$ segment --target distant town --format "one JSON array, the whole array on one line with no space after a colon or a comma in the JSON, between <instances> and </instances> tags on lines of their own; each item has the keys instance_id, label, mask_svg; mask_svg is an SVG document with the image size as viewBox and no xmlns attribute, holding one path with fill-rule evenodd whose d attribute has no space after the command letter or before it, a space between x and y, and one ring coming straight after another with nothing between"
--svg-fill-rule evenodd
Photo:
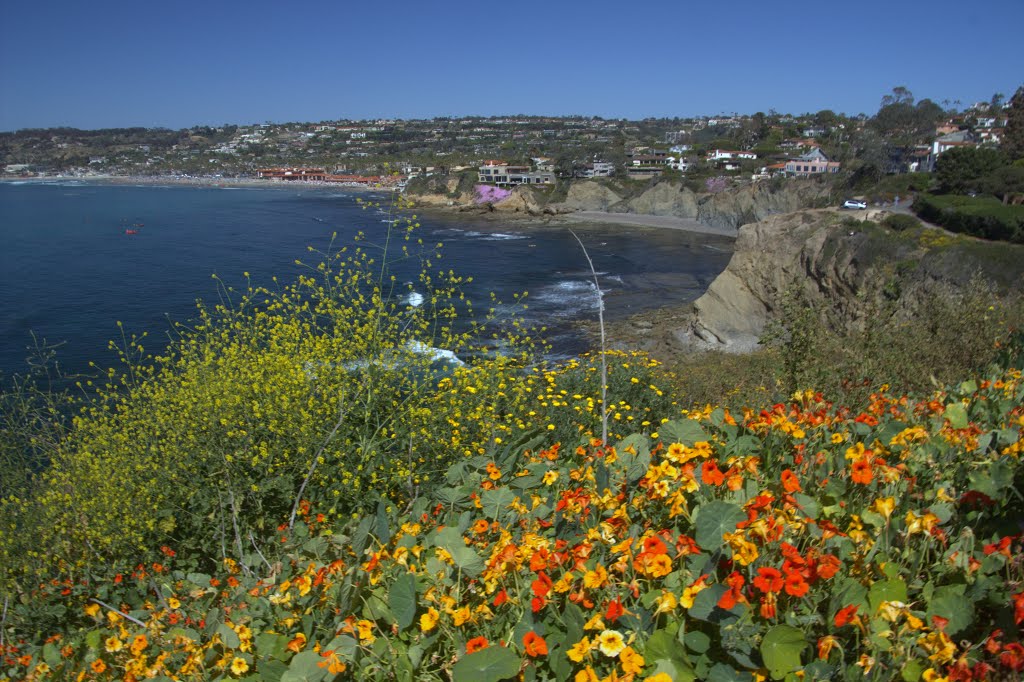
<instances>
[{"instance_id":1,"label":"distant town","mask_svg":"<svg viewBox=\"0 0 1024 682\"><path fill-rule=\"evenodd\" d=\"M5 178L131 176L319 182L352 185L405 184L416 179L436 175L459 175L476 182L501 186L552 185L567 178L613 178L641 180L664 176L697 179L713 177L734 184L773 178L839 174L873 176L896 173L931 172L942 153L958 147L999 148L1003 143L1011 104L1003 94L963 107L915 99L906 88L895 88L883 101L876 116L847 116L828 110L797 115L766 112L697 117L630 120L583 117L514 116L439 118L424 120L378 119L190 128L182 130L135 128L86 131L68 128L19 130L0 134L0 164Z\"/></svg>"}]
</instances>

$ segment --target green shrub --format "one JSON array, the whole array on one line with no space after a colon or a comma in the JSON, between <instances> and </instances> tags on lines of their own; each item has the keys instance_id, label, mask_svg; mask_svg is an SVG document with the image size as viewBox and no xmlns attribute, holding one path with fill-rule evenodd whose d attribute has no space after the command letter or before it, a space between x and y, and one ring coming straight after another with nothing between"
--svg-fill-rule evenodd
<instances>
[{"instance_id":1,"label":"green shrub","mask_svg":"<svg viewBox=\"0 0 1024 682\"><path fill-rule=\"evenodd\" d=\"M975 197L952 195L939 195L921 194L914 202L913 209L922 220L938 224L949 230L987 239L1024 243L1024 206L1005 205L993 197Z\"/></svg>"},{"instance_id":2,"label":"green shrub","mask_svg":"<svg viewBox=\"0 0 1024 682\"><path fill-rule=\"evenodd\" d=\"M892 214L884 219L882 223L891 230L899 232L916 228L920 226L920 221L915 217L903 214Z\"/></svg>"}]
</instances>

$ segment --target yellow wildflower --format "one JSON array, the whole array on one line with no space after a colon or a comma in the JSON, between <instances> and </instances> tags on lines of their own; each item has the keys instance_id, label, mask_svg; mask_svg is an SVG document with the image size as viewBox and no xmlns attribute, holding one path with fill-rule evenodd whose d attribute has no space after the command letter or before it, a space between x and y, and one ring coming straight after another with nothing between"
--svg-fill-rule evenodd
<instances>
[{"instance_id":1,"label":"yellow wildflower","mask_svg":"<svg viewBox=\"0 0 1024 682\"><path fill-rule=\"evenodd\" d=\"M616 657L622 652L626 645L622 634L614 630L604 630L598 637L597 641L599 650L605 655L611 657Z\"/></svg>"},{"instance_id":2,"label":"yellow wildflower","mask_svg":"<svg viewBox=\"0 0 1024 682\"><path fill-rule=\"evenodd\" d=\"M584 658L589 657L591 649L593 648L592 642L588 637L584 636L583 639L572 646L567 653L567 655L573 662L578 663L582 662Z\"/></svg>"},{"instance_id":3,"label":"yellow wildflower","mask_svg":"<svg viewBox=\"0 0 1024 682\"><path fill-rule=\"evenodd\" d=\"M619 656L623 669L628 674L639 674L642 670L645 664L644 657L627 645L621 652Z\"/></svg>"},{"instance_id":4,"label":"yellow wildflower","mask_svg":"<svg viewBox=\"0 0 1024 682\"><path fill-rule=\"evenodd\" d=\"M235 657L231 663L231 672L236 676L240 676L249 670L249 665L242 657Z\"/></svg>"},{"instance_id":5,"label":"yellow wildflower","mask_svg":"<svg viewBox=\"0 0 1024 682\"><path fill-rule=\"evenodd\" d=\"M433 629L437 625L439 618L439 612L431 606L427 612L421 615L420 620L420 627L423 632L427 632Z\"/></svg>"}]
</instances>

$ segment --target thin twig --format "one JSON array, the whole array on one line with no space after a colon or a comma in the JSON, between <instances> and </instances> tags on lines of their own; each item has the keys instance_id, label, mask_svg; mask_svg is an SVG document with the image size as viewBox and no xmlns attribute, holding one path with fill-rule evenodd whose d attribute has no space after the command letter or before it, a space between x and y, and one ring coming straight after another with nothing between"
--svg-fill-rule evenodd
<instances>
[{"instance_id":1,"label":"thin twig","mask_svg":"<svg viewBox=\"0 0 1024 682\"><path fill-rule=\"evenodd\" d=\"M274 569L270 563L260 550L255 541L252 531L249 531L249 538L255 550L260 557L266 565L271 573L273 573Z\"/></svg>"},{"instance_id":2,"label":"thin twig","mask_svg":"<svg viewBox=\"0 0 1024 682\"><path fill-rule=\"evenodd\" d=\"M5 624L8 607L9 595L5 595L3 611L2 616L0 616L0 651L3 651L5 639Z\"/></svg>"},{"instance_id":3,"label":"thin twig","mask_svg":"<svg viewBox=\"0 0 1024 682\"><path fill-rule=\"evenodd\" d=\"M327 437L313 457L311 466L298 491L292 509L288 526L289 531L292 530L297 512L303 493L311 478L318 464L318 460L325 449L334 437L344 421L346 414L344 407L342 406L339 411L339 415L338 420Z\"/></svg>"},{"instance_id":4,"label":"thin twig","mask_svg":"<svg viewBox=\"0 0 1024 682\"><path fill-rule=\"evenodd\" d=\"M145 623L139 620L96 598L90 598L91 601L105 608L138 625L142 627L146 627Z\"/></svg>"},{"instance_id":5,"label":"thin twig","mask_svg":"<svg viewBox=\"0 0 1024 682\"><path fill-rule=\"evenodd\" d=\"M607 446L608 419L607 398L607 370L606 347L606 336L603 316L604 306L603 295L593 263L585 246L576 233L570 229L569 231L580 245L589 266L597 290L601 353L601 393L602 415L602 446Z\"/></svg>"}]
</instances>

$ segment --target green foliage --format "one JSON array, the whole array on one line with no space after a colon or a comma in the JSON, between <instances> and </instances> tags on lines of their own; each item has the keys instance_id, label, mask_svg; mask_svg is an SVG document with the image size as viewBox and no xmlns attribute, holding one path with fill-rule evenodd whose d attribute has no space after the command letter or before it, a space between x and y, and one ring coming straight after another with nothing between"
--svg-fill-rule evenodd
<instances>
[{"instance_id":1,"label":"green foliage","mask_svg":"<svg viewBox=\"0 0 1024 682\"><path fill-rule=\"evenodd\" d=\"M947 193L961 194L979 191L982 179L1007 164L1006 158L1000 150L987 147L956 147L945 152L938 157L935 167L935 175L941 189Z\"/></svg>"},{"instance_id":2,"label":"green foliage","mask_svg":"<svg viewBox=\"0 0 1024 682\"><path fill-rule=\"evenodd\" d=\"M893 231L900 232L916 228L920 226L920 221L913 216L902 214L893 214L886 217L881 223Z\"/></svg>"},{"instance_id":3,"label":"green foliage","mask_svg":"<svg viewBox=\"0 0 1024 682\"><path fill-rule=\"evenodd\" d=\"M913 205L913 209L921 219L938 224L949 230L987 239L1024 243L1024 205L1005 205L998 200L990 197L977 197L923 194L918 196Z\"/></svg>"}]
</instances>

